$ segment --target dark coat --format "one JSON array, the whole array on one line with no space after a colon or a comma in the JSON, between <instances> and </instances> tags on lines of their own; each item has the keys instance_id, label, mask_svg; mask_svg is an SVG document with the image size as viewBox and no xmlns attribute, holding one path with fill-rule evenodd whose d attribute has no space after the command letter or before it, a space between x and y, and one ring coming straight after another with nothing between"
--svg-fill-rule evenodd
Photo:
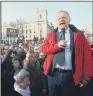
<instances>
[{"instance_id":1,"label":"dark coat","mask_svg":"<svg viewBox=\"0 0 93 96\"><path fill-rule=\"evenodd\" d=\"M14 81L13 77L15 70L13 68L12 63L12 59L11 55L13 51L9 49L5 55L4 61L2 62L1 67L1 90L2 96L21 96L16 92L14 90Z\"/></svg>"}]
</instances>

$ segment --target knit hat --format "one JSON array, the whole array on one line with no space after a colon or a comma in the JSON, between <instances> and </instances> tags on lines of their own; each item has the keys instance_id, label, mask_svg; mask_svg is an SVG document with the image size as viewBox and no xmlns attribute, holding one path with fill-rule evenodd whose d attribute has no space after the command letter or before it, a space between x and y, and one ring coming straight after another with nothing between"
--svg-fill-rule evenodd
<instances>
[{"instance_id":1,"label":"knit hat","mask_svg":"<svg viewBox=\"0 0 93 96\"><path fill-rule=\"evenodd\" d=\"M22 61L26 58L26 54L25 51L21 50L22 51L18 51L14 58L15 59L21 61Z\"/></svg>"},{"instance_id":2,"label":"knit hat","mask_svg":"<svg viewBox=\"0 0 93 96\"><path fill-rule=\"evenodd\" d=\"M19 70L16 72L15 72L14 76L14 80L17 82L19 82L23 80L28 76L30 76L30 73L24 69L21 69L21 71ZM16 75L16 73L17 73L17 74Z\"/></svg>"}]
</instances>

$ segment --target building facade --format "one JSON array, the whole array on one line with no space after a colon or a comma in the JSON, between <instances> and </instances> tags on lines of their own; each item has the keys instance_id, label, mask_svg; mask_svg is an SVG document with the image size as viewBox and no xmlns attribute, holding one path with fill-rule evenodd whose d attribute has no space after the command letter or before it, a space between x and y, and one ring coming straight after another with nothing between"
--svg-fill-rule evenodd
<instances>
[{"instance_id":1,"label":"building facade","mask_svg":"<svg viewBox=\"0 0 93 96\"><path fill-rule=\"evenodd\" d=\"M16 22L13 24L4 25L2 29L3 29L2 32L2 40L6 41L6 39L7 41L8 39L9 43L13 42L15 38L16 40L15 41L17 41L17 39L21 37L24 36L26 42L27 41L31 41L35 39L40 40L46 39L44 38L47 36L48 32L50 32L54 30L54 28L52 24L53 23L48 22L47 15L47 11L44 7L43 9L40 9L36 11L36 20L33 21L27 20L20 22ZM18 29L19 31L18 37L14 38L10 37L9 39L6 35L7 30L6 32L7 27L8 28Z\"/></svg>"},{"instance_id":2,"label":"building facade","mask_svg":"<svg viewBox=\"0 0 93 96\"><path fill-rule=\"evenodd\" d=\"M46 39L45 38L48 33L49 32L54 30L54 28L52 24L53 23L49 23L47 17L47 11L44 7L44 9L37 10L36 15L36 20L31 22L27 21L23 30L24 30L23 34L25 38L25 40L33 40L34 38L38 38L38 40L42 39Z\"/></svg>"}]
</instances>

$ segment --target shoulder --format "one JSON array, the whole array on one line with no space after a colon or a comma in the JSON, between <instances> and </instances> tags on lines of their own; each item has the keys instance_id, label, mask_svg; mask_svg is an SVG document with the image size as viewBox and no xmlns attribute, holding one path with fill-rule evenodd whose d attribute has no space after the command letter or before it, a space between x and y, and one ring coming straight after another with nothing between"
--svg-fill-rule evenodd
<instances>
[{"instance_id":1,"label":"shoulder","mask_svg":"<svg viewBox=\"0 0 93 96\"><path fill-rule=\"evenodd\" d=\"M49 40L55 37L55 32L49 32L46 37L47 40Z\"/></svg>"},{"instance_id":2,"label":"shoulder","mask_svg":"<svg viewBox=\"0 0 93 96\"><path fill-rule=\"evenodd\" d=\"M15 91L20 92L21 89L19 85L18 85L15 81L14 86Z\"/></svg>"},{"instance_id":3,"label":"shoulder","mask_svg":"<svg viewBox=\"0 0 93 96\"><path fill-rule=\"evenodd\" d=\"M48 36L54 35L56 33L54 32L50 32L49 31Z\"/></svg>"},{"instance_id":4,"label":"shoulder","mask_svg":"<svg viewBox=\"0 0 93 96\"><path fill-rule=\"evenodd\" d=\"M86 38L83 32L74 32L74 36L78 37L78 39L82 40L86 39Z\"/></svg>"},{"instance_id":5,"label":"shoulder","mask_svg":"<svg viewBox=\"0 0 93 96\"><path fill-rule=\"evenodd\" d=\"M71 24L69 24L69 28L74 32L79 33L84 33L84 32L73 25Z\"/></svg>"},{"instance_id":6,"label":"shoulder","mask_svg":"<svg viewBox=\"0 0 93 96\"><path fill-rule=\"evenodd\" d=\"M76 32L78 31L74 31L74 34L76 34L80 36L85 36L83 30L82 32L80 31Z\"/></svg>"},{"instance_id":7,"label":"shoulder","mask_svg":"<svg viewBox=\"0 0 93 96\"><path fill-rule=\"evenodd\" d=\"M23 96L27 96L24 94L26 94L25 90L20 87L16 82L14 85L14 87L15 91L22 95Z\"/></svg>"},{"instance_id":8,"label":"shoulder","mask_svg":"<svg viewBox=\"0 0 93 96\"><path fill-rule=\"evenodd\" d=\"M83 32L78 32L77 35L83 39L85 39L86 38Z\"/></svg>"},{"instance_id":9,"label":"shoulder","mask_svg":"<svg viewBox=\"0 0 93 96\"><path fill-rule=\"evenodd\" d=\"M22 89L15 81L14 86L15 91L16 91L21 94L24 93L24 89Z\"/></svg>"}]
</instances>

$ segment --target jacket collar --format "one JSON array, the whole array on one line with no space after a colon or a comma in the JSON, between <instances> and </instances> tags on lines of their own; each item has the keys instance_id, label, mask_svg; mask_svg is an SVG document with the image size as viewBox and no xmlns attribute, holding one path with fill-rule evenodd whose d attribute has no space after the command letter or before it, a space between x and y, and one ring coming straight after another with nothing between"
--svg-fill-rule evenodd
<instances>
[{"instance_id":1,"label":"jacket collar","mask_svg":"<svg viewBox=\"0 0 93 96\"><path fill-rule=\"evenodd\" d=\"M78 36L78 33L83 33L81 30L77 29L74 25L70 24L69 23L69 28L72 30L74 38L74 44ZM54 32L57 32L58 31L58 27L54 29Z\"/></svg>"},{"instance_id":2,"label":"jacket collar","mask_svg":"<svg viewBox=\"0 0 93 96\"><path fill-rule=\"evenodd\" d=\"M82 31L76 28L74 25L70 24L69 23L69 27L73 32L82 33ZM54 32L57 32L58 31L58 27L54 29Z\"/></svg>"}]
</instances>

